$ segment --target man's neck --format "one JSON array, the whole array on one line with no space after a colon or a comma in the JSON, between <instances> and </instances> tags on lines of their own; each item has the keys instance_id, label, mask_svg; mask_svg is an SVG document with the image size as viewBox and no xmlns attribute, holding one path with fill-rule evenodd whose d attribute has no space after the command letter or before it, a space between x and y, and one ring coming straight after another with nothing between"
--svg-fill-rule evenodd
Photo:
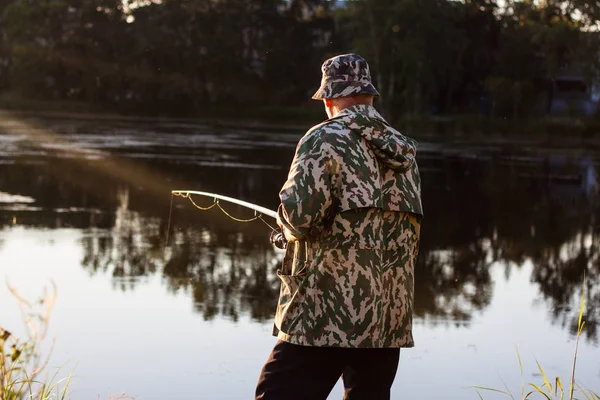
<instances>
[{"instance_id":1,"label":"man's neck","mask_svg":"<svg viewBox=\"0 0 600 400\"><path fill-rule=\"evenodd\" d=\"M350 102L352 103L347 103L334 106L333 109L332 118L337 116L341 112L345 109L355 106L359 105L364 106L371 106L373 105L366 102Z\"/></svg>"}]
</instances>

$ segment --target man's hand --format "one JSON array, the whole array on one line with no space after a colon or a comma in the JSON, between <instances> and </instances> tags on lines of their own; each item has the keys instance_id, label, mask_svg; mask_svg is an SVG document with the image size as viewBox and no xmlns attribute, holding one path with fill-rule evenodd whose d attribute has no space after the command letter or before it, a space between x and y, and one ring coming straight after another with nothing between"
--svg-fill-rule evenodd
<instances>
[{"instance_id":1,"label":"man's hand","mask_svg":"<svg viewBox=\"0 0 600 400\"><path fill-rule=\"evenodd\" d=\"M276 246L277 248L284 249L287 247L287 240L283 232L284 231L272 231L270 237L270 242Z\"/></svg>"},{"instance_id":2,"label":"man's hand","mask_svg":"<svg viewBox=\"0 0 600 400\"><path fill-rule=\"evenodd\" d=\"M277 223L281 231L280 233L282 234L284 239L287 242L291 242L299 239L285 226L285 225L282 221L282 206L280 205L278 209Z\"/></svg>"}]
</instances>

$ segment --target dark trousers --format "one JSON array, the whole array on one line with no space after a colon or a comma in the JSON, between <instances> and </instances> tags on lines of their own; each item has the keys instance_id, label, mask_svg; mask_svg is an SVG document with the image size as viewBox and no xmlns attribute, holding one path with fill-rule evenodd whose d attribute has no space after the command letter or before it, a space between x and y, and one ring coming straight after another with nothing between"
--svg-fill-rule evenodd
<instances>
[{"instance_id":1,"label":"dark trousers","mask_svg":"<svg viewBox=\"0 0 600 400\"><path fill-rule=\"evenodd\" d=\"M400 349L366 349L318 347L299 346L282 341L278 341L261 372L256 390L256 400L325 400L341 375L343 380L345 391L344 400L390 400L390 389L395 377L399 361Z\"/></svg>"}]
</instances>

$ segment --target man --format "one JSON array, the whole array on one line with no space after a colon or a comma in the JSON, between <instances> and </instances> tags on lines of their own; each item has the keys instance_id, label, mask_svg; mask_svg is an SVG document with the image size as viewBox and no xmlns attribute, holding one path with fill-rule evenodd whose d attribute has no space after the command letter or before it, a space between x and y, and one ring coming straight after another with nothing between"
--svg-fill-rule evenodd
<instances>
[{"instance_id":1,"label":"man","mask_svg":"<svg viewBox=\"0 0 600 400\"><path fill-rule=\"evenodd\" d=\"M322 85L312 98L323 101L329 120L310 129L300 141L285 184L280 193L281 204L278 210L278 222L288 242L282 268L277 271L282 283L273 332L279 339L263 369L256 390L256 399L281 400L325 400L341 374L347 400L377 400L390 398L390 389L396 374L401 347L412 347L413 271L418 251L422 210L419 172L415 161L416 142L393 129L372 105L374 97L380 95L372 83L367 62L357 54L345 54L326 60L322 67Z\"/></svg>"}]
</instances>

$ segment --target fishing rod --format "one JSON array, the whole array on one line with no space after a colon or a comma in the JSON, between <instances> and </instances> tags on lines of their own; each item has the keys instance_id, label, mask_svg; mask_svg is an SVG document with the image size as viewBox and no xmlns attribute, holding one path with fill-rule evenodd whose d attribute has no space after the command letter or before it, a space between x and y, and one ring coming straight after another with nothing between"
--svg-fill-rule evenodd
<instances>
[{"instance_id":1,"label":"fishing rod","mask_svg":"<svg viewBox=\"0 0 600 400\"><path fill-rule=\"evenodd\" d=\"M172 190L171 193L175 196L177 196L190 199L193 202L191 195L195 195L207 197L215 199L213 204L219 204L217 200L222 200L231 203L235 204L251 209L260 214L268 216L274 219L277 219L277 212L258 205L254 204L241 200L213 193L199 191L189 190ZM213 205L211 208L215 206Z\"/></svg>"},{"instance_id":2,"label":"fishing rod","mask_svg":"<svg viewBox=\"0 0 600 400\"><path fill-rule=\"evenodd\" d=\"M168 225L167 230L167 244L170 228L172 211L173 199L175 196L187 199L198 209L205 211L209 210L215 207L219 208L227 217L237 222L251 222L256 220L260 220L272 230L270 241L280 248L285 248L286 244L285 239L280 229L274 227L263 219L263 215L277 220L277 212L273 210L248 202L238 199L213 193L193 190L171 190L171 200ZM236 218L232 215L221 206L220 201L236 204L254 211L254 217L247 219ZM205 207L199 205L193 200L193 195L211 198L213 199L213 204L209 206Z\"/></svg>"}]
</instances>

